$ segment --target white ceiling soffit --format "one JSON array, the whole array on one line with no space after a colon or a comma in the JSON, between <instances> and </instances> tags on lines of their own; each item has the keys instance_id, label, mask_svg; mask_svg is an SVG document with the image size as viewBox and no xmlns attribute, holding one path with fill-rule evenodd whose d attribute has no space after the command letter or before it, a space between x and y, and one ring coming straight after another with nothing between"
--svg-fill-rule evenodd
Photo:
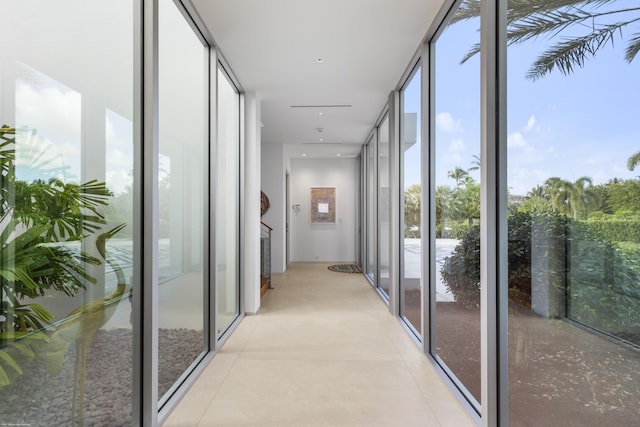
<instances>
[{"instance_id":1,"label":"white ceiling soffit","mask_svg":"<svg viewBox=\"0 0 640 427\"><path fill-rule=\"evenodd\" d=\"M283 143L287 144L318 143L352 145L356 148L364 142L386 102L418 48L436 14L443 4L443 0L236 0L194 0L192 1L245 91L256 91L262 100L262 143Z\"/></svg>"}]
</instances>

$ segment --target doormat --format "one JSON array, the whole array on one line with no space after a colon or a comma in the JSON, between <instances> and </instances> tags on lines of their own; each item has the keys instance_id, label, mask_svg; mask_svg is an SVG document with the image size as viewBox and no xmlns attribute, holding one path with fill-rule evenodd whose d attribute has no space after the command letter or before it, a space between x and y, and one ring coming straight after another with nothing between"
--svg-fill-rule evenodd
<instances>
[{"instance_id":1,"label":"doormat","mask_svg":"<svg viewBox=\"0 0 640 427\"><path fill-rule=\"evenodd\" d=\"M328 269L335 272L348 273L362 273L362 271L358 265L356 264L338 264L334 265L328 266Z\"/></svg>"}]
</instances>

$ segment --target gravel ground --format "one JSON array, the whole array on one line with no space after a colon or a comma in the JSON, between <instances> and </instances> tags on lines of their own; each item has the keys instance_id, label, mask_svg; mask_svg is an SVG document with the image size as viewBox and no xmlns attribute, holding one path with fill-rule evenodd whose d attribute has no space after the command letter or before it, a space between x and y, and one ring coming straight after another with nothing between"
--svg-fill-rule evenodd
<instances>
[{"instance_id":1,"label":"gravel ground","mask_svg":"<svg viewBox=\"0 0 640 427\"><path fill-rule=\"evenodd\" d=\"M84 407L84 426L127 426L132 424L132 331L128 329L99 330L94 337L87 358ZM74 348L70 347L62 372L54 378L48 373L41 361L35 361L23 368L24 374L16 379L14 383L0 390L0 426L9 425L38 426L71 426L74 371L76 357ZM159 396L163 395L201 352L203 347L202 331L183 329L160 329L159 334Z\"/></svg>"}]
</instances>

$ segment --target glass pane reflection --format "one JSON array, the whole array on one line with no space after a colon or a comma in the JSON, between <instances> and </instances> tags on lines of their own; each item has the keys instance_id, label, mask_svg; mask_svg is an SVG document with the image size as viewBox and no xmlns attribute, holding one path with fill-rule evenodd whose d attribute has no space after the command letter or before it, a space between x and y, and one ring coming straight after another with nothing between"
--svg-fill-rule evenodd
<instances>
[{"instance_id":1,"label":"glass pane reflection","mask_svg":"<svg viewBox=\"0 0 640 427\"><path fill-rule=\"evenodd\" d=\"M158 395L161 399L206 348L204 333L205 313L204 297L205 273L203 260L206 195L208 146L207 135L208 114L207 101L208 81L207 64L208 52L172 0L161 0L159 6L159 94L160 165L158 186L159 196L159 266Z\"/></svg>"},{"instance_id":2,"label":"glass pane reflection","mask_svg":"<svg viewBox=\"0 0 640 427\"><path fill-rule=\"evenodd\" d=\"M480 80L479 55L474 56L464 63L460 62L471 46L479 42L479 18L455 23L456 13L454 19L437 39L435 46L435 199L435 269L436 283L434 283L436 300L435 319L435 351L438 358L470 394L470 400L480 401L480 174L480 93Z\"/></svg>"},{"instance_id":3,"label":"glass pane reflection","mask_svg":"<svg viewBox=\"0 0 640 427\"><path fill-rule=\"evenodd\" d=\"M12 43L0 43L0 100L0 240L0 425L131 425L133 385L131 305L129 300L137 272L133 250L135 191L134 173L133 91L119 89L133 87L135 72L133 62L135 25L130 1L93 2L88 9L83 1L62 2L3 2L3 32Z\"/></svg>"},{"instance_id":4,"label":"glass pane reflection","mask_svg":"<svg viewBox=\"0 0 640 427\"><path fill-rule=\"evenodd\" d=\"M422 241L421 218L421 170L422 166L421 155L422 151L420 131L421 103L421 69L417 68L401 93L402 115L400 126L403 161L402 175L403 179L402 231L401 246L404 250L402 255L401 296L401 314L415 330L418 335L422 335L422 271L421 264Z\"/></svg>"},{"instance_id":5,"label":"glass pane reflection","mask_svg":"<svg viewBox=\"0 0 640 427\"><path fill-rule=\"evenodd\" d=\"M628 164L638 149L640 106L630 94L640 94L640 61L626 62L624 49L631 41L631 32L621 31L615 37L615 43L604 43L584 65L565 75L555 68L547 73L532 66L539 57L559 57L549 50L558 43L576 42L610 25L638 21L637 2L623 0L614 2L584 2L580 9L584 16L562 30L509 46L508 54L508 111L509 265L509 417L514 425L634 426L638 424L640 397L640 237L640 183L637 169L629 171ZM544 11L562 16L575 11L539 2L509 4L510 10L530 19L539 19Z\"/></svg>"}]
</instances>

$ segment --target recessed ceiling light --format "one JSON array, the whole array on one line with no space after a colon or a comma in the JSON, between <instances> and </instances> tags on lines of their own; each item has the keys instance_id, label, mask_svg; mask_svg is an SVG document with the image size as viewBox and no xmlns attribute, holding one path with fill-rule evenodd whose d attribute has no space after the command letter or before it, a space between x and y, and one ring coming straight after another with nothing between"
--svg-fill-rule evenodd
<instances>
[{"instance_id":1,"label":"recessed ceiling light","mask_svg":"<svg viewBox=\"0 0 640 427\"><path fill-rule=\"evenodd\" d=\"M342 154L337 154L338 157L342 156L340 155Z\"/></svg>"},{"instance_id":2,"label":"recessed ceiling light","mask_svg":"<svg viewBox=\"0 0 640 427\"><path fill-rule=\"evenodd\" d=\"M323 112L319 112L319 115L322 116L325 114Z\"/></svg>"},{"instance_id":3,"label":"recessed ceiling light","mask_svg":"<svg viewBox=\"0 0 640 427\"><path fill-rule=\"evenodd\" d=\"M323 63L324 61L324 59L322 58L318 58L317 61L319 63Z\"/></svg>"},{"instance_id":4,"label":"recessed ceiling light","mask_svg":"<svg viewBox=\"0 0 640 427\"><path fill-rule=\"evenodd\" d=\"M303 153L302 156L302 157L306 157L308 155Z\"/></svg>"},{"instance_id":5,"label":"recessed ceiling light","mask_svg":"<svg viewBox=\"0 0 640 427\"><path fill-rule=\"evenodd\" d=\"M323 142L325 140L322 138L320 138L320 142Z\"/></svg>"}]
</instances>

